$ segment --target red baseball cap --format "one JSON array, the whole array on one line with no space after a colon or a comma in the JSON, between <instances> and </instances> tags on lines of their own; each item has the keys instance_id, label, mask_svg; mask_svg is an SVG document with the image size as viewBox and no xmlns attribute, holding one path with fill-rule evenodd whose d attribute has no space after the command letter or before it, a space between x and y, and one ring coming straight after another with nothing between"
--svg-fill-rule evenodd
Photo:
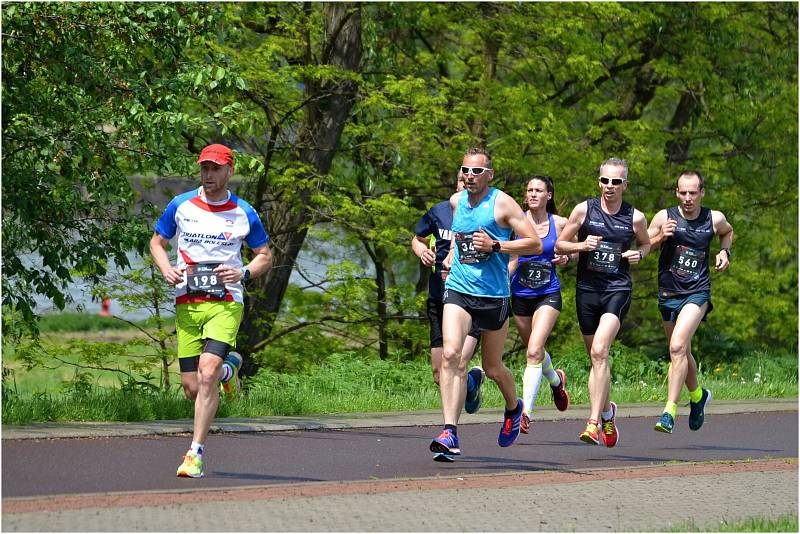
<instances>
[{"instance_id":1,"label":"red baseball cap","mask_svg":"<svg viewBox=\"0 0 800 534\"><path fill-rule=\"evenodd\" d=\"M201 163L207 161L213 162L219 165L223 165L227 164L233 166L233 153L229 148L221 144L212 144L205 147L202 151L196 163Z\"/></svg>"}]
</instances>

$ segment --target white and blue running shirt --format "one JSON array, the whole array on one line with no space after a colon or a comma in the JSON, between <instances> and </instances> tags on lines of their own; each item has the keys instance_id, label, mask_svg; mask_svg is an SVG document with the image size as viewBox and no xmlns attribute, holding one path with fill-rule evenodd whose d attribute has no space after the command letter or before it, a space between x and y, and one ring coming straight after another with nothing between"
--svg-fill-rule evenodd
<instances>
[{"instance_id":1,"label":"white and blue running shirt","mask_svg":"<svg viewBox=\"0 0 800 534\"><path fill-rule=\"evenodd\" d=\"M212 263L223 263L236 268L244 267L240 252L243 241L253 250L269 243L269 238L257 213L251 205L229 191L227 200L209 203L202 195L202 187L177 196L172 199L155 225L155 231L166 239L172 239L177 233L177 267L183 269L189 264ZM207 295L188 295L185 277L183 282L175 287L176 304L221 300ZM224 301L243 302L243 287L241 283L227 284Z\"/></svg>"}]
</instances>

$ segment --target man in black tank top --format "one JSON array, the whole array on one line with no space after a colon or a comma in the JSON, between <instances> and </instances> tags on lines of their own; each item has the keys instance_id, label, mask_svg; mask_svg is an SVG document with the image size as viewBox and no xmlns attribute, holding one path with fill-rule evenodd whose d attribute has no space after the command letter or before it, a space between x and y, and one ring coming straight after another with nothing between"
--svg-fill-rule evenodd
<instances>
[{"instance_id":1,"label":"man in black tank top","mask_svg":"<svg viewBox=\"0 0 800 534\"><path fill-rule=\"evenodd\" d=\"M621 199L627 187L627 163L623 160L611 157L599 167L601 196L587 200L574 208L564 229L559 235L555 252L562 255L579 253L576 293L576 305L580 327L592 365L588 383L591 411L586 427L579 437L583 442L599 445L601 440L608 447L614 447L618 441L619 432L615 422L617 407L610 399L611 374L608 359L609 349L617 334L630 304L632 285L629 269L630 265L639 263L650 250L646 220L643 214ZM636 248L630 248L635 237ZM571 241L577 234L578 242Z\"/></svg>"},{"instance_id":2,"label":"man in black tank top","mask_svg":"<svg viewBox=\"0 0 800 534\"><path fill-rule=\"evenodd\" d=\"M429 269L428 297L426 306L430 327L431 364L434 381L438 386L443 347L443 335L442 331L444 282L448 272L442 269L442 262L448 255L451 243L452 210L449 199L431 207L416 224L414 236L411 241L412 252L420 259L423 266ZM484 373L481 367L475 366L467 373L467 398L465 402L465 410L469 413L476 413L480 407L481 397L480 388ZM466 360L470 360L480 339L480 329L474 324L464 343L462 354ZM459 169L457 173L456 191L460 193L465 187L465 178ZM429 246L429 235L434 243Z\"/></svg>"},{"instance_id":3,"label":"man in black tank top","mask_svg":"<svg viewBox=\"0 0 800 534\"><path fill-rule=\"evenodd\" d=\"M669 344L671 362L668 375L668 399L662 415L654 427L657 432L671 433L682 388L685 383L689 391L690 403L689 428L697 431L703 424L705 407L711 399L711 391L699 386L696 361L691 351L692 338L700 323L713 308L710 298L710 281L709 262L711 241L716 234L720 236L720 250L715 256L714 267L717 272L725 271L729 266L733 230L723 213L702 207L702 200L705 194L703 178L698 171L684 171L678 176L676 190L680 205L657 212L648 230L652 246L660 243L659 270L659 307Z\"/></svg>"}]
</instances>

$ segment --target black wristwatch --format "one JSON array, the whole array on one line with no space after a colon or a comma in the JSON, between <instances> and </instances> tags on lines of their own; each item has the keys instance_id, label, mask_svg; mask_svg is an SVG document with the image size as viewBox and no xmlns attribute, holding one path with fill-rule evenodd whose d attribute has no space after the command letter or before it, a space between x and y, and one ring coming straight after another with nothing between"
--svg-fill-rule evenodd
<instances>
[{"instance_id":1,"label":"black wristwatch","mask_svg":"<svg viewBox=\"0 0 800 534\"><path fill-rule=\"evenodd\" d=\"M499 241L495 240L494 239L492 246L492 252L497 253L499 253L501 249L501 245Z\"/></svg>"},{"instance_id":2,"label":"black wristwatch","mask_svg":"<svg viewBox=\"0 0 800 534\"><path fill-rule=\"evenodd\" d=\"M730 259L731 255L731 253L730 248L721 248L721 251L725 251L727 255L728 259Z\"/></svg>"},{"instance_id":3,"label":"black wristwatch","mask_svg":"<svg viewBox=\"0 0 800 534\"><path fill-rule=\"evenodd\" d=\"M248 282L250 278L250 272L248 268L246 267L241 268L242 273L242 277L241 282L244 283Z\"/></svg>"}]
</instances>

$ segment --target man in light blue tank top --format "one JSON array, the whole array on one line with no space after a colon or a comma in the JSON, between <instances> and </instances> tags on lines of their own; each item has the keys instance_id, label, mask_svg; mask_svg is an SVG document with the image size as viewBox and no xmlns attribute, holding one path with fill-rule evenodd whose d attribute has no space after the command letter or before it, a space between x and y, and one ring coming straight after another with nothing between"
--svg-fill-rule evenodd
<instances>
[{"instance_id":1,"label":"man in light blue tank top","mask_svg":"<svg viewBox=\"0 0 800 534\"><path fill-rule=\"evenodd\" d=\"M508 275L509 254L540 254L543 245L520 207L512 197L488 185L493 176L491 157L484 149L470 148L464 156L461 171L466 177L465 190L450 197L454 213L452 228L453 244L443 266L451 271L446 281L442 324L444 343L440 373L440 392L443 406L444 428L440 435L431 442L430 447L436 461L452 461L455 456L461 454L457 434L457 425L466 394L466 368L469 359L462 352L465 338L473 323L482 329L482 364L486 375L497 383L505 401L504 420L497 443L503 447L511 446L518 435L522 411L522 401L517 397L514 376L502 362L503 346L507 335L510 294ZM512 230L520 239L509 240Z\"/></svg>"}]
</instances>

